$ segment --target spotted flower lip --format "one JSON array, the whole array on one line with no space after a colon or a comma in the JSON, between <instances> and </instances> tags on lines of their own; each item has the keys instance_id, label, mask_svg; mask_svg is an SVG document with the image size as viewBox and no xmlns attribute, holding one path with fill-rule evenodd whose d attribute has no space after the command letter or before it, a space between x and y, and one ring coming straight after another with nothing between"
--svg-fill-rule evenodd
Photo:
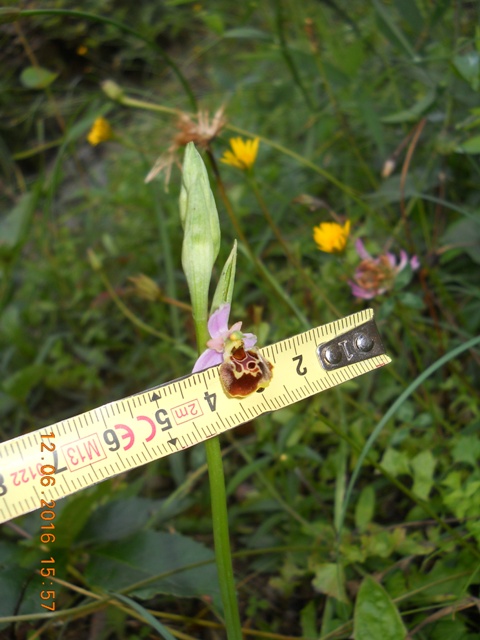
<instances>
[{"instance_id":1,"label":"spotted flower lip","mask_svg":"<svg viewBox=\"0 0 480 640\"><path fill-rule=\"evenodd\" d=\"M224 361L224 352L231 349L232 343L241 342L246 350L250 349L257 343L257 338L254 334L241 332L242 321L234 324L229 328L228 323L230 312L230 303L224 303L211 315L208 321L208 330L210 335L210 339L207 343L207 349L200 355L195 364L192 372L195 373L220 364Z\"/></svg>"},{"instance_id":2,"label":"spotted flower lip","mask_svg":"<svg viewBox=\"0 0 480 640\"><path fill-rule=\"evenodd\" d=\"M397 258L393 253L389 252L382 254L376 258L372 257L365 248L361 239L357 239L355 245L358 254L362 261L358 266L353 277L353 281L349 281L352 293L356 297L362 299L370 299L383 294L392 288L396 277L408 264L412 270L418 269L420 265L417 255L409 258L407 253L403 250L400 251L400 256L397 264Z\"/></svg>"}]
</instances>

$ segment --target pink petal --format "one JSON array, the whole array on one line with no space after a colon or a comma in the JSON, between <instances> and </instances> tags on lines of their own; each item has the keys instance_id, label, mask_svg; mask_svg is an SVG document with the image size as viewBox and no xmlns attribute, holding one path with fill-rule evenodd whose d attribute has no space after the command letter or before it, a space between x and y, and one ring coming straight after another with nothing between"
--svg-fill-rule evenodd
<instances>
[{"instance_id":1,"label":"pink petal","mask_svg":"<svg viewBox=\"0 0 480 640\"><path fill-rule=\"evenodd\" d=\"M230 303L224 303L211 315L208 321L208 330L211 337L214 338L220 337L223 333L228 332L228 322L230 311Z\"/></svg>"},{"instance_id":2,"label":"pink petal","mask_svg":"<svg viewBox=\"0 0 480 640\"><path fill-rule=\"evenodd\" d=\"M223 355L212 350L207 348L200 356L197 360L192 371L194 373L201 371L220 364L223 362Z\"/></svg>"},{"instance_id":3,"label":"pink petal","mask_svg":"<svg viewBox=\"0 0 480 640\"><path fill-rule=\"evenodd\" d=\"M391 267L394 268L395 268L397 260L395 255L389 252L385 254L388 260Z\"/></svg>"},{"instance_id":4,"label":"pink petal","mask_svg":"<svg viewBox=\"0 0 480 640\"><path fill-rule=\"evenodd\" d=\"M410 261L410 265L413 271L419 268L420 266L420 262L417 256L413 256Z\"/></svg>"},{"instance_id":5,"label":"pink petal","mask_svg":"<svg viewBox=\"0 0 480 640\"><path fill-rule=\"evenodd\" d=\"M240 321L231 326L228 332L229 335L234 332L242 330L241 329L242 325L242 321Z\"/></svg>"},{"instance_id":6,"label":"pink petal","mask_svg":"<svg viewBox=\"0 0 480 640\"><path fill-rule=\"evenodd\" d=\"M397 272L399 272L403 270L407 264L408 262L408 257L407 253L403 250L401 250L400 255L400 262L397 268Z\"/></svg>"},{"instance_id":7,"label":"pink petal","mask_svg":"<svg viewBox=\"0 0 480 640\"><path fill-rule=\"evenodd\" d=\"M247 350L251 348L255 345L257 341L257 337L252 333L244 333L243 336L244 346Z\"/></svg>"},{"instance_id":8,"label":"pink petal","mask_svg":"<svg viewBox=\"0 0 480 640\"><path fill-rule=\"evenodd\" d=\"M206 344L207 344L208 349L213 350L219 353L223 353L224 349L224 338L220 336L217 336L219 337L209 339Z\"/></svg>"},{"instance_id":9,"label":"pink petal","mask_svg":"<svg viewBox=\"0 0 480 640\"><path fill-rule=\"evenodd\" d=\"M363 260L371 259L371 255L367 252L361 239L357 239L355 243L355 247L358 254Z\"/></svg>"},{"instance_id":10,"label":"pink petal","mask_svg":"<svg viewBox=\"0 0 480 640\"><path fill-rule=\"evenodd\" d=\"M363 299L370 299L375 297L378 292L374 291L369 291L365 289L350 281L349 284L351 288L351 292L355 297Z\"/></svg>"}]
</instances>

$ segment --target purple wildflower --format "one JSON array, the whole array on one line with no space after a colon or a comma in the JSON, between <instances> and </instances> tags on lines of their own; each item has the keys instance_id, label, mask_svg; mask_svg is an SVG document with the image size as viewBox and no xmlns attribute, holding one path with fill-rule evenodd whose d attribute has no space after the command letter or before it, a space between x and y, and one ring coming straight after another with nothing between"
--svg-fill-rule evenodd
<instances>
[{"instance_id":1,"label":"purple wildflower","mask_svg":"<svg viewBox=\"0 0 480 640\"><path fill-rule=\"evenodd\" d=\"M230 304L224 302L210 317L208 323L208 330L211 338L207 343L207 348L200 356L197 360L193 369L193 373L221 364L224 360L224 352L227 350L230 354L232 344L243 342L244 348L248 350L252 348L256 343L257 339L254 334L241 332L242 322L237 322L228 329L228 322L230 311Z\"/></svg>"},{"instance_id":2,"label":"purple wildflower","mask_svg":"<svg viewBox=\"0 0 480 640\"><path fill-rule=\"evenodd\" d=\"M362 242L359 238L355 244L357 252L362 261L357 268L353 277L353 281L349 282L353 295L362 299L371 299L386 292L392 288L394 284L396 276L408 265L414 270L419 269L420 263L416 255L409 259L407 253L403 250L400 251L400 258L397 265L397 257L393 254L389 252L382 254L378 258L373 258L366 250Z\"/></svg>"}]
</instances>

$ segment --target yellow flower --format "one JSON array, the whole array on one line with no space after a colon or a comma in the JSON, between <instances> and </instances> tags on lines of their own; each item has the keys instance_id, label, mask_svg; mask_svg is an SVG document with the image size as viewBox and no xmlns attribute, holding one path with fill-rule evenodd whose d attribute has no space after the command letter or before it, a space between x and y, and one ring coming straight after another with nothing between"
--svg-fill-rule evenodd
<instances>
[{"instance_id":1,"label":"yellow flower","mask_svg":"<svg viewBox=\"0 0 480 640\"><path fill-rule=\"evenodd\" d=\"M109 123L106 119L102 117L95 118L95 120L87 136L88 141L93 147L103 142L110 140L113 136L113 131Z\"/></svg>"},{"instance_id":2,"label":"yellow flower","mask_svg":"<svg viewBox=\"0 0 480 640\"><path fill-rule=\"evenodd\" d=\"M348 219L343 226L335 222L323 222L318 226L313 229L314 233L313 236L318 248L322 251L329 253L341 253L345 248L350 231L350 222Z\"/></svg>"},{"instance_id":3,"label":"yellow flower","mask_svg":"<svg viewBox=\"0 0 480 640\"><path fill-rule=\"evenodd\" d=\"M241 137L229 139L232 150L225 151L221 161L242 170L248 170L252 168L257 156L259 145L259 138L244 141Z\"/></svg>"}]
</instances>

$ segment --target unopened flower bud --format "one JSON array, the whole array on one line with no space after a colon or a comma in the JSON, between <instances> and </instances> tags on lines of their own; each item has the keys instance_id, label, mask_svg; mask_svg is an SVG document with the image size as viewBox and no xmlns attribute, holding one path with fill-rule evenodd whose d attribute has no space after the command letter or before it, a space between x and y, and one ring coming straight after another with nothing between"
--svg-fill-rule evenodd
<instances>
[{"instance_id":1,"label":"unopened flower bud","mask_svg":"<svg viewBox=\"0 0 480 640\"><path fill-rule=\"evenodd\" d=\"M101 85L102 91L112 100L117 101L121 101L124 96L124 92L122 88L118 84L111 80L105 80Z\"/></svg>"}]
</instances>

